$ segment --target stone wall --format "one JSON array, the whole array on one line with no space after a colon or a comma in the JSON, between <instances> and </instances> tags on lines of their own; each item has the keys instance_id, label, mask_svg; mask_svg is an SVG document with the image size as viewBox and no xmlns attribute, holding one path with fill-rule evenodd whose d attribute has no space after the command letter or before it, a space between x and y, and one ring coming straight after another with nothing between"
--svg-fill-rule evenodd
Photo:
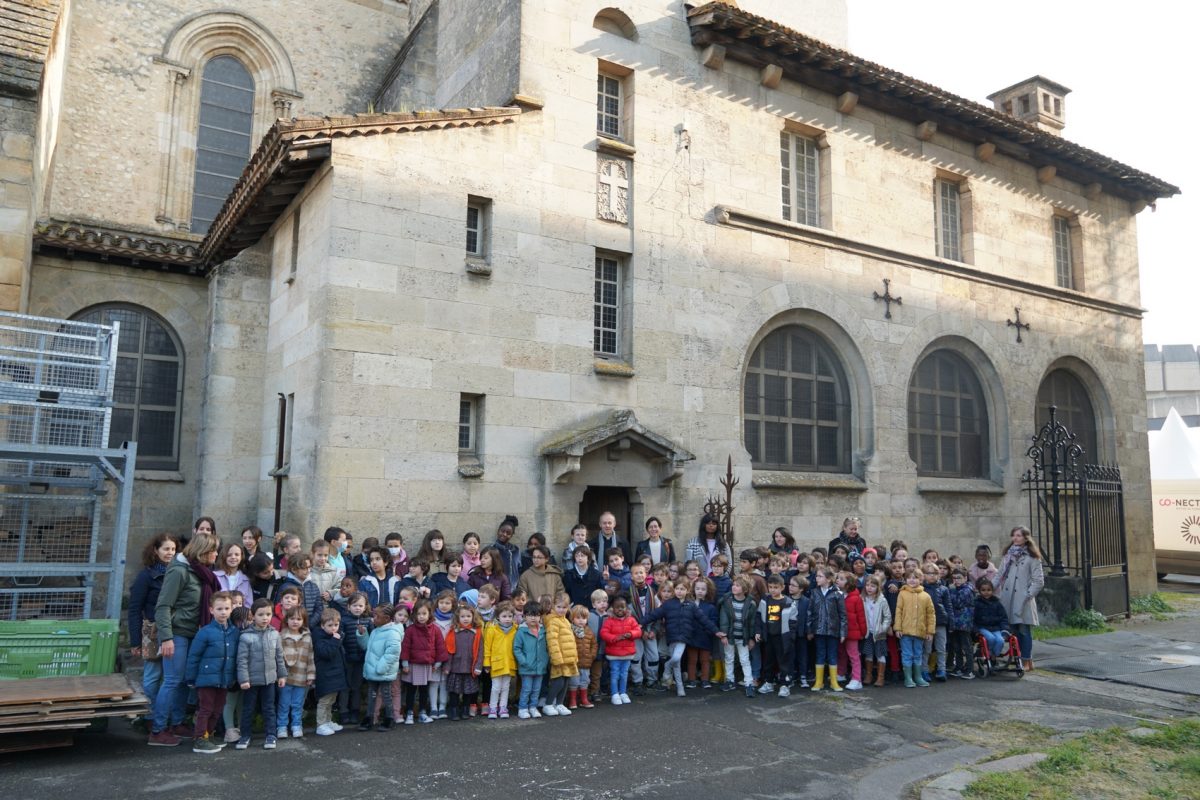
<instances>
[{"instance_id":1,"label":"stone wall","mask_svg":"<svg viewBox=\"0 0 1200 800\"><path fill-rule=\"evenodd\" d=\"M33 167L34 137L37 124L37 106L35 101L28 98L0 96L0 310L20 312L30 257L33 217L34 172Z\"/></svg>"},{"instance_id":2,"label":"stone wall","mask_svg":"<svg viewBox=\"0 0 1200 800\"><path fill-rule=\"evenodd\" d=\"M1106 196L1090 201L1079 186L1060 179L1040 185L1031 167L1001 158L982 163L972 148L939 134L922 142L910 125L865 108L839 115L832 97L785 80L777 90L764 89L756 72L730 62L719 72L702 67L681 15L667 5L640 28L637 42L596 31L578 4L547 0L524 5L521 89L546 103L511 126L335 140L328 208L304 221L314 242L327 231L330 251L307 279L281 289L282 264L272 263L272 328L293 330L321 375L311 477L321 494L308 494L309 529L345 522L367 536L398 526L412 535L439 526L453 541L468 528L489 534L506 512L522 516L522 534L542 528L556 548L564 542L586 481L631 487L677 540L687 539L730 454L740 481L735 497L740 543L765 542L774 525L789 524L804 547L827 543L846 514L863 516L867 537L969 555L980 541L997 546L1028 511L1019 483L1039 383L1054 367L1067 366L1089 387L1100 423L1100 449L1134 477L1147 472L1140 319L1098 307L1087 298L1137 305L1135 223L1128 203ZM754 470L742 442L742 376L749 353L765 333L786 321L809 325L829 340L851 382L854 471L833 489L822 477ZM990 461L984 481L920 479L908 454L906 386L921 356L942 346L958 352L977 369L989 406ZM565 484L554 483L538 450L599 413L632 407L642 424L696 454L677 482L662 485L636 460L617 472L599 451ZM595 95L597 59L629 66L636 105L630 226L596 219ZM779 224L779 134L788 118L828 136L832 198L827 237ZM591 342L593 260L597 247L628 255L632 377L597 369ZM975 272L942 271L934 255L932 185L940 169L952 169L971 183ZM1053 289L1051 213L1068 208L1081 219L1086 296ZM1153 580L1148 493L1134 478L1126 494L1134 591L1145 591ZM467 195L492 198L490 278L472 274L464 266L463 231ZM482 477L460 477L456 441L458 398L463 392L483 395ZM886 277L903 303L888 321L872 296ZM1017 306L1032 325L1020 344L1007 323ZM306 327L275 318L303 305ZM719 212L718 205L747 210L742 223Z\"/></svg>"}]
</instances>

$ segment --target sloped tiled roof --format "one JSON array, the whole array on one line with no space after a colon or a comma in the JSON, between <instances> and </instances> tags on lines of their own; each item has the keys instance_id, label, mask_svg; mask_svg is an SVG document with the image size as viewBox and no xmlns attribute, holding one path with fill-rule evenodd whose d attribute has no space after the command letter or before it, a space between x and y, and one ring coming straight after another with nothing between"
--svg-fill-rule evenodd
<instances>
[{"instance_id":1,"label":"sloped tiled roof","mask_svg":"<svg viewBox=\"0 0 1200 800\"><path fill-rule=\"evenodd\" d=\"M936 121L939 130L978 143L989 142L1006 155L1031 163L1034 167L1055 166L1059 175L1086 185L1098 182L1104 190L1123 198L1148 202L1180 193L1178 187L1082 146L970 100L856 56L726 2L710 2L687 11L694 46L717 44L726 47L727 57L757 66L779 64L790 79L836 94L849 91L858 95L860 103L912 121Z\"/></svg>"},{"instance_id":2,"label":"sloped tiled roof","mask_svg":"<svg viewBox=\"0 0 1200 800\"><path fill-rule=\"evenodd\" d=\"M0 4L0 94L14 94L20 96L35 96L39 90L43 66L48 51L62 0L3 0Z\"/></svg>"}]
</instances>

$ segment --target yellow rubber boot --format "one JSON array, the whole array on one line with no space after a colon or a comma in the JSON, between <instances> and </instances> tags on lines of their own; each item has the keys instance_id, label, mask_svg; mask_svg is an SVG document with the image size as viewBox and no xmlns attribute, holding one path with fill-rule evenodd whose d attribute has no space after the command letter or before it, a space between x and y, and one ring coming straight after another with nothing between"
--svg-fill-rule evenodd
<instances>
[{"instance_id":1,"label":"yellow rubber boot","mask_svg":"<svg viewBox=\"0 0 1200 800\"><path fill-rule=\"evenodd\" d=\"M818 691L824 688L825 668L824 666L815 666L815 677L813 685L811 687L811 691Z\"/></svg>"},{"instance_id":2,"label":"yellow rubber boot","mask_svg":"<svg viewBox=\"0 0 1200 800\"><path fill-rule=\"evenodd\" d=\"M844 688L839 683L837 679L837 666L829 666L830 678L830 687L833 692L843 692Z\"/></svg>"}]
</instances>

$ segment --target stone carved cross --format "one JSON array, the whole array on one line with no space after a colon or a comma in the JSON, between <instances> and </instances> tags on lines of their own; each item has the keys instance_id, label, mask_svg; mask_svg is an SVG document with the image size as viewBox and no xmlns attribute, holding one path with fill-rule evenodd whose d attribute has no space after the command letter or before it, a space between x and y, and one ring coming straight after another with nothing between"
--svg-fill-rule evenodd
<instances>
[{"instance_id":1,"label":"stone carved cross","mask_svg":"<svg viewBox=\"0 0 1200 800\"><path fill-rule=\"evenodd\" d=\"M1008 319L1007 321L1007 327L1015 327L1017 330L1016 343L1022 343L1022 330L1030 330L1030 324L1021 321L1020 310L1019 306L1014 308L1016 320Z\"/></svg>"},{"instance_id":2,"label":"stone carved cross","mask_svg":"<svg viewBox=\"0 0 1200 800\"><path fill-rule=\"evenodd\" d=\"M629 184L626 164L620 161L614 160L605 160L600 162L598 173L597 211L599 218L621 222L628 222L628 196Z\"/></svg>"}]
</instances>

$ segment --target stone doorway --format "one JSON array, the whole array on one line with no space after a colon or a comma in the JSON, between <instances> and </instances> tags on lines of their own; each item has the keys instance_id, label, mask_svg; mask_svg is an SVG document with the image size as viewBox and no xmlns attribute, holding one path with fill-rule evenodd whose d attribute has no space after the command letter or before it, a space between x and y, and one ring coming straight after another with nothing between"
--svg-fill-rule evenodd
<instances>
[{"instance_id":1,"label":"stone doorway","mask_svg":"<svg viewBox=\"0 0 1200 800\"><path fill-rule=\"evenodd\" d=\"M588 486L579 505L579 521L588 526L589 540L599 536L599 517L605 511L610 511L616 517L616 531L618 538L626 542L632 553L635 541L631 538L630 498L628 489L623 487L601 486ZM602 558L598 553L597 558L598 563L603 563Z\"/></svg>"}]
</instances>

